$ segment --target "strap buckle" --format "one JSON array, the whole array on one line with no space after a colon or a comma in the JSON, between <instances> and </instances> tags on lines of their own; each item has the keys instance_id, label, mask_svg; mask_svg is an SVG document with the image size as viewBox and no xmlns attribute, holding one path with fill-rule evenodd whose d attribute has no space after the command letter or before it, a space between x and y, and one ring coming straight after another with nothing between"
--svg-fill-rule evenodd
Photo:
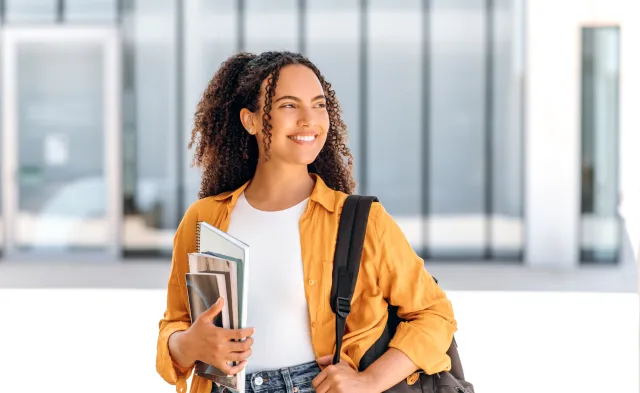
<instances>
[{"instance_id":1,"label":"strap buckle","mask_svg":"<svg viewBox=\"0 0 640 393\"><path fill-rule=\"evenodd\" d=\"M336 312L340 317L345 318L349 315L350 311L350 302L348 298L342 297L337 297L336 306Z\"/></svg>"}]
</instances>

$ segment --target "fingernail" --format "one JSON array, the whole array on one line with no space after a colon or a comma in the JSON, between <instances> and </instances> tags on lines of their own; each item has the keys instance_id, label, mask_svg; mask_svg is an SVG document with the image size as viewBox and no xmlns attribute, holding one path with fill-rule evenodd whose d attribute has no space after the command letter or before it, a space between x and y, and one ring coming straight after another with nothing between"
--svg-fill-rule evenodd
<instances>
[{"instance_id":1,"label":"fingernail","mask_svg":"<svg viewBox=\"0 0 640 393\"><path fill-rule=\"evenodd\" d=\"M219 297L216 302L215 304L217 304L215 305L219 304L222 298L220 297Z\"/></svg>"}]
</instances>

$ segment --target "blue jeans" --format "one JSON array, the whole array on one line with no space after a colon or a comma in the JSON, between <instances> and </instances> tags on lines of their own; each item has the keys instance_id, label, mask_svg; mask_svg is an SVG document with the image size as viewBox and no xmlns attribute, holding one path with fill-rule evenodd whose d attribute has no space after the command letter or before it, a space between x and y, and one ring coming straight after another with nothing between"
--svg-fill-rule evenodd
<instances>
[{"instance_id":1,"label":"blue jeans","mask_svg":"<svg viewBox=\"0 0 640 393\"><path fill-rule=\"evenodd\" d=\"M321 370L315 361L294 366L272 370L258 371L246 376L246 385L245 393L310 393L315 392L312 383L313 379L319 374ZM213 384L212 393L226 393L228 390L220 388Z\"/></svg>"}]
</instances>

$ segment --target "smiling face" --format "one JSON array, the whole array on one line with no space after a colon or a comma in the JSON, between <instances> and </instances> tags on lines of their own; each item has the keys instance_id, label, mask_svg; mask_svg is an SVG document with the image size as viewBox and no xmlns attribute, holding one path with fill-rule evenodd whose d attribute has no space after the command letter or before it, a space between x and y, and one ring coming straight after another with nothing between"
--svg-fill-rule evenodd
<instances>
[{"instance_id":1,"label":"smiling face","mask_svg":"<svg viewBox=\"0 0 640 393\"><path fill-rule=\"evenodd\" d=\"M281 163L306 166L314 161L324 146L330 126L329 116L326 105L326 100L322 86L315 73L304 65L293 64L285 66L280 69L278 81L271 104L270 114L271 136L269 147L269 159ZM265 157L264 144L265 136L262 131L266 92L269 77L262 82L258 110L254 113L245 108L241 112L241 119L245 129L256 136L260 152L260 157Z\"/></svg>"}]
</instances>

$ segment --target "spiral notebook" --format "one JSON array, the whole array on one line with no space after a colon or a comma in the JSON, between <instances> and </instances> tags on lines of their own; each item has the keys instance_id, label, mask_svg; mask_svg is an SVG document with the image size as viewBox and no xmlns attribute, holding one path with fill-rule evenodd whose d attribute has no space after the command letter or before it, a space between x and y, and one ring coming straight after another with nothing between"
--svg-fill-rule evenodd
<instances>
[{"instance_id":1,"label":"spiral notebook","mask_svg":"<svg viewBox=\"0 0 640 393\"><path fill-rule=\"evenodd\" d=\"M215 301L221 295L225 300L225 310L212 322L219 326L237 329L246 327L247 319L247 287L249 259L249 245L206 222L202 221L197 223L196 238L196 246L197 252L189 254L189 272L186 276L192 321L194 321L202 311L206 310L205 305ZM197 375L210 379L215 383L238 393L244 393L246 372L244 368L239 374L229 376L213 366L197 361L195 369Z\"/></svg>"}]
</instances>

